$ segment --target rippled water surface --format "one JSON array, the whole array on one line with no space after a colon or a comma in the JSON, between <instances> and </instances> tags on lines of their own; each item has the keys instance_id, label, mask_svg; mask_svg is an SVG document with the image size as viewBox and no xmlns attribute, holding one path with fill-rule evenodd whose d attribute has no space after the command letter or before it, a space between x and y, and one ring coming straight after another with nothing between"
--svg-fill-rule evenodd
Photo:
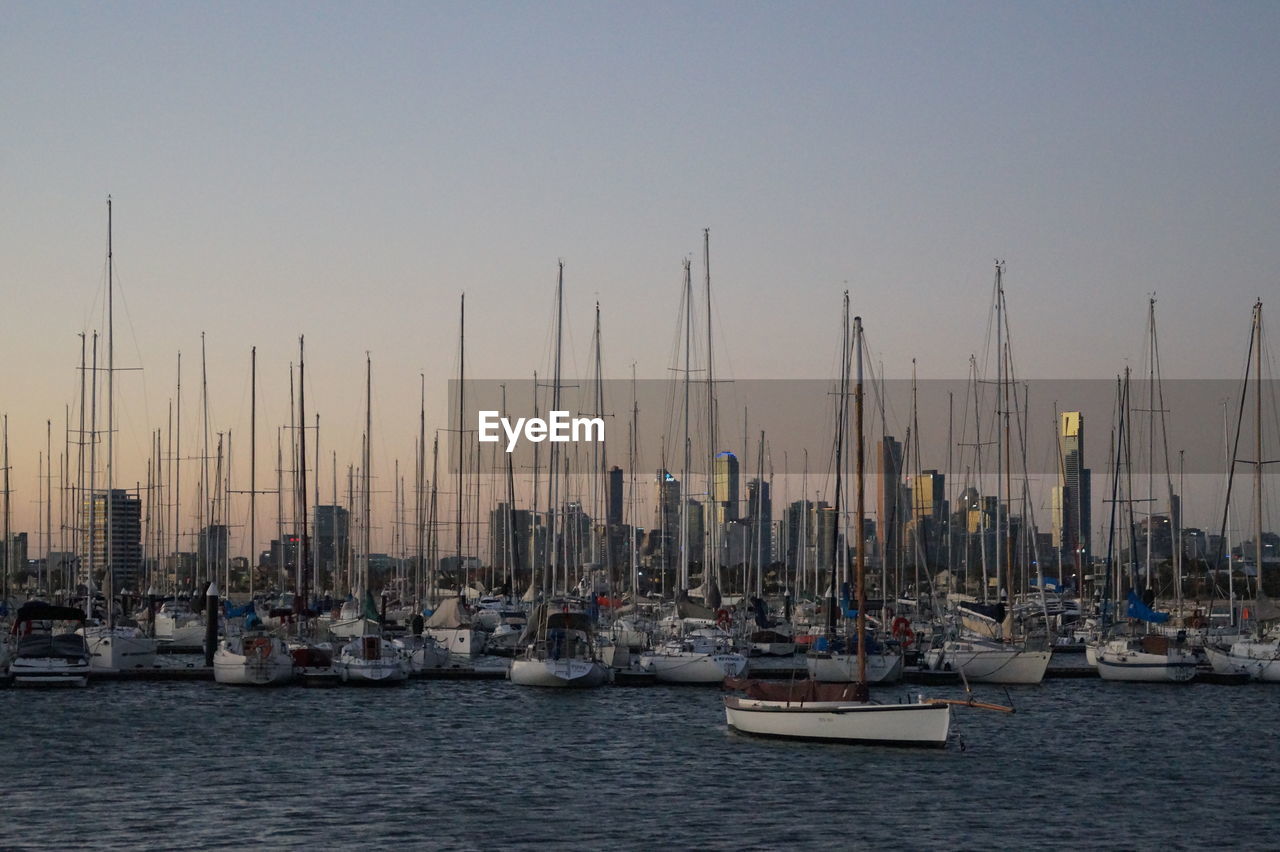
<instances>
[{"instance_id":1,"label":"rippled water surface","mask_svg":"<svg viewBox=\"0 0 1280 852\"><path fill-rule=\"evenodd\" d=\"M662 687L565 692L518 688L506 682L416 681L398 689L240 689L207 683L99 683L78 691L0 690L1 768L5 781L0 846L365 848L652 848L1045 847L1179 848L1280 843L1280 741L1274 719L1280 687L1110 685L1096 680L1060 680L1012 691L1015 716L959 708L952 717L957 739L944 751L919 751L755 740L728 731L717 689ZM917 692L958 697L958 689L897 687L872 694L883 701ZM1003 690L978 688L978 696L1004 703Z\"/></svg>"}]
</instances>

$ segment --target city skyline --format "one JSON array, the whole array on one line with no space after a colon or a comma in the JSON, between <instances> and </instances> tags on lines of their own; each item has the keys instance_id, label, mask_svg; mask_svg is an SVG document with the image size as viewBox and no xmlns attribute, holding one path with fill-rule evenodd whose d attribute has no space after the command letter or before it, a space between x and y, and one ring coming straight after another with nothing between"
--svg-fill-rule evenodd
<instances>
[{"instance_id":1,"label":"city skyline","mask_svg":"<svg viewBox=\"0 0 1280 852\"><path fill-rule=\"evenodd\" d=\"M845 288L866 323L876 365L891 377L963 378L969 355L985 345L993 259L1004 258L1015 353L1023 376L1105 379L1141 362L1147 296L1157 293L1165 377L1237 380L1253 301L1274 289L1279 175L1271 151L1280 81L1271 47L1280 12L1268 5L1032 5L960 7L821 5L804 10L708 5L422 8L375 4L367 14L331 4L303 22L275 7L224 15L197 7L9 6L0 101L16 132L0 165L7 190L0 239L9 317L2 410L9 416L14 531L37 532L38 458L51 422L53 452L79 391L80 334L104 331L106 196L115 198L116 342L117 489L143 482L152 429L165 428L182 352L185 450L199 446L200 348L207 348L211 431L236 435L235 477L246 488L250 348L257 346L259 488L274 487L274 431L289 424L289 367L306 335L308 411L321 414L321 446L344 466L361 458L365 352L373 358L375 475L412 465L422 376L426 379L428 435L448 428L446 383L457 374L458 294L467 292L467 374L483 378L547 368L557 258L566 258L566 375L589 376L591 312L600 301L608 377L666 378L679 322L681 260L691 257L700 290L702 228L710 228L717 377L827 380L835 374L836 306ZM1096 502L1104 469L1105 425L1095 415L1090 448ZM753 449L726 442L725 448L754 463Z\"/></svg>"}]
</instances>

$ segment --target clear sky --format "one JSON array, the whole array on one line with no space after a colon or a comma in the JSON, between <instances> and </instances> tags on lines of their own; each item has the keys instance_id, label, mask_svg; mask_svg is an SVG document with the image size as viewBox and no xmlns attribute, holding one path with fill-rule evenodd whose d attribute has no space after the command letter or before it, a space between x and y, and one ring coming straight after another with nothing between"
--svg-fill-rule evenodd
<instances>
[{"instance_id":1,"label":"clear sky","mask_svg":"<svg viewBox=\"0 0 1280 852\"><path fill-rule=\"evenodd\" d=\"M1234 379L1240 374L1253 299L1275 293L1280 256L1280 5L1265 2L583 3L48 3L0 2L0 276L5 294L0 406L9 416L16 529L33 528L37 459L51 418L57 456L65 407L77 399L79 333L104 328L106 196L115 198L116 364L144 369L117 375L122 481L141 480L149 430L163 426L183 352L185 425L197 421L200 332L207 336L211 428L248 436L249 347L258 346L261 435L287 421L288 372L301 333L307 336L309 405L322 416L322 446L345 463L359 457L365 351L373 356L376 466L412 463L420 372L427 376L429 429L444 425L445 382L456 370L458 293L467 291L468 373L498 379L546 368L557 258L565 258L571 373L586 373L594 301L602 303L607 373L662 378L669 367L685 256L700 279L702 228L711 228L718 372L736 378L822 378L832 375L841 291L847 287L887 374L957 378L986 338L993 259L1003 257L1020 374L1056 378L1105 378L1141 361L1147 295L1158 294L1165 377ZM1102 468L1105 441L1098 432L1090 464Z\"/></svg>"}]
</instances>

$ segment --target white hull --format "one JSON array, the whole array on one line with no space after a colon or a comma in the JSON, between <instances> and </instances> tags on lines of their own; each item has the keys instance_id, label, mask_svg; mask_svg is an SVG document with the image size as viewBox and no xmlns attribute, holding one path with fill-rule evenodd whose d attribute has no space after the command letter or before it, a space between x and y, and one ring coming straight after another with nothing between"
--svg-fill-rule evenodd
<instances>
[{"instance_id":1,"label":"white hull","mask_svg":"<svg viewBox=\"0 0 1280 852\"><path fill-rule=\"evenodd\" d=\"M347 640L368 635L380 635L382 631L381 625L377 621L363 618L353 618L349 619L332 621L329 626L329 634L335 638Z\"/></svg>"},{"instance_id":2,"label":"white hull","mask_svg":"<svg viewBox=\"0 0 1280 852\"><path fill-rule=\"evenodd\" d=\"M787 704L728 696L724 700L728 726L741 732L758 736L880 745L944 747L949 733L950 709L948 705L923 703L890 705L850 702L824 702Z\"/></svg>"},{"instance_id":3,"label":"white hull","mask_svg":"<svg viewBox=\"0 0 1280 852\"><path fill-rule=\"evenodd\" d=\"M406 637L392 642L403 656L410 673L416 673L443 668L449 664L449 654L438 644L428 637Z\"/></svg>"},{"instance_id":4,"label":"white hull","mask_svg":"<svg viewBox=\"0 0 1280 852\"><path fill-rule=\"evenodd\" d=\"M126 670L155 667L157 644L156 640L143 636L135 629L110 630L105 628L88 628L84 634L90 657L91 671L112 673Z\"/></svg>"},{"instance_id":5,"label":"white hull","mask_svg":"<svg viewBox=\"0 0 1280 852\"><path fill-rule=\"evenodd\" d=\"M220 649L214 656L214 677L216 682L221 684L266 686L286 683L293 679L294 671L291 658L260 660L250 659L238 654L231 654Z\"/></svg>"},{"instance_id":6,"label":"white hull","mask_svg":"<svg viewBox=\"0 0 1280 852\"><path fill-rule=\"evenodd\" d=\"M73 686L82 687L87 684L90 671L89 657L83 637L77 634L65 634L51 637L47 635L26 636L19 640L8 669L16 686Z\"/></svg>"},{"instance_id":7,"label":"white hull","mask_svg":"<svg viewBox=\"0 0 1280 852\"><path fill-rule=\"evenodd\" d=\"M87 660L78 663L58 659L24 658L18 657L10 663L9 671L16 686L64 686L83 687L87 685L90 668Z\"/></svg>"},{"instance_id":8,"label":"white hull","mask_svg":"<svg viewBox=\"0 0 1280 852\"><path fill-rule=\"evenodd\" d=\"M1154 653L1138 649L1128 640L1110 641L1096 650L1098 673L1103 680L1122 682L1183 683L1192 680L1196 673L1196 661L1192 652L1180 648L1170 647L1165 653Z\"/></svg>"},{"instance_id":9,"label":"white hull","mask_svg":"<svg viewBox=\"0 0 1280 852\"><path fill-rule=\"evenodd\" d=\"M469 627L458 628L426 628L425 633L433 638L452 655L466 657L478 657L484 652L487 634Z\"/></svg>"},{"instance_id":10,"label":"white hull","mask_svg":"<svg viewBox=\"0 0 1280 852\"><path fill-rule=\"evenodd\" d=\"M390 685L404 682L407 678L406 668L400 660L381 660L373 661L340 659L333 664L342 683L359 684L381 684Z\"/></svg>"},{"instance_id":11,"label":"white hull","mask_svg":"<svg viewBox=\"0 0 1280 852\"><path fill-rule=\"evenodd\" d=\"M173 617L160 614L156 618L156 639L174 647L189 648L202 648L205 636L205 626L196 616L179 617L176 623Z\"/></svg>"},{"instance_id":12,"label":"white hull","mask_svg":"<svg viewBox=\"0 0 1280 852\"><path fill-rule=\"evenodd\" d=\"M668 654L658 653L645 654L640 657L640 666L643 670L652 672L658 681L669 683L704 684L719 684L727 677L740 677L746 669L747 658L737 653L693 653Z\"/></svg>"},{"instance_id":13,"label":"white hull","mask_svg":"<svg viewBox=\"0 0 1280 852\"><path fill-rule=\"evenodd\" d=\"M408 674L408 666L400 652L389 642L379 637L365 636L347 643L334 661L333 667L342 683L362 685L391 685L406 682Z\"/></svg>"},{"instance_id":14,"label":"white hull","mask_svg":"<svg viewBox=\"0 0 1280 852\"><path fill-rule=\"evenodd\" d=\"M1210 646L1205 649L1214 671L1218 673L1244 673L1249 675L1252 680L1273 683L1280 682L1280 645L1273 643L1242 642L1231 645L1228 652Z\"/></svg>"},{"instance_id":15,"label":"white hull","mask_svg":"<svg viewBox=\"0 0 1280 852\"><path fill-rule=\"evenodd\" d=\"M607 680L607 669L597 661L577 659L543 660L516 659L512 662L508 677L513 683L525 686L569 688L588 688L602 686Z\"/></svg>"},{"instance_id":16,"label":"white hull","mask_svg":"<svg viewBox=\"0 0 1280 852\"><path fill-rule=\"evenodd\" d=\"M1053 652L1025 650L992 641L956 641L945 643L941 655L930 659L930 667L959 671L969 682L1013 685L1034 685L1042 682Z\"/></svg>"},{"instance_id":17,"label":"white hull","mask_svg":"<svg viewBox=\"0 0 1280 852\"><path fill-rule=\"evenodd\" d=\"M806 662L810 677L820 682L829 683L852 683L857 681L858 664L856 655L839 654L808 655ZM866 674L868 683L896 683L902 679L903 657L898 654L868 654L867 659Z\"/></svg>"},{"instance_id":18,"label":"white hull","mask_svg":"<svg viewBox=\"0 0 1280 852\"><path fill-rule=\"evenodd\" d=\"M290 682L294 676L293 660L287 646L282 640L268 636L238 636L222 641L214 654L213 665L215 682L228 685L269 686Z\"/></svg>"}]
</instances>

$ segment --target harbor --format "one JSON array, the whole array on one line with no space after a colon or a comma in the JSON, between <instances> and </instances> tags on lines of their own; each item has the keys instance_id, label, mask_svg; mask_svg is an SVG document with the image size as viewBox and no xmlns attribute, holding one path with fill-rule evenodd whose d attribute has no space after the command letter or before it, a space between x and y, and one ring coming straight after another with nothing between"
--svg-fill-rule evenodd
<instances>
[{"instance_id":1,"label":"harbor","mask_svg":"<svg viewBox=\"0 0 1280 852\"><path fill-rule=\"evenodd\" d=\"M1280 811L1280 358L1274 349L1280 213L1280 3L960 3L418 3L90 4L8 2L0 42L6 136L0 211L0 641L0 850L384 850L1153 850L1271 848Z\"/></svg>"}]
</instances>

